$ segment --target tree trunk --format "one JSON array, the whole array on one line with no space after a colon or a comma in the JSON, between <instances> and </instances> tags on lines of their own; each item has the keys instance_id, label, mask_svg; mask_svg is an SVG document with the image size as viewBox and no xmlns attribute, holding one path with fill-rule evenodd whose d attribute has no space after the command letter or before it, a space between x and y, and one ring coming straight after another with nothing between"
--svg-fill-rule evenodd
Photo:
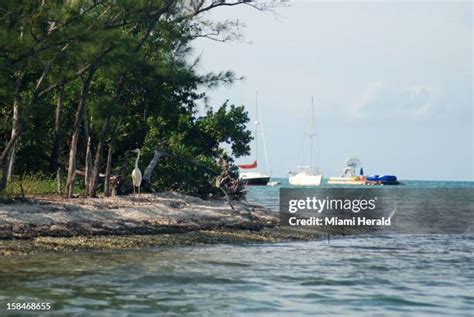
<instances>
[{"instance_id":1,"label":"tree trunk","mask_svg":"<svg viewBox=\"0 0 474 317\"><path fill-rule=\"evenodd\" d=\"M90 186L92 171L92 164L91 143L91 137L87 136L86 156L85 159L85 167L84 184L85 188L84 193L84 197L88 197L90 190Z\"/></svg>"},{"instance_id":2,"label":"tree trunk","mask_svg":"<svg viewBox=\"0 0 474 317\"><path fill-rule=\"evenodd\" d=\"M144 172L143 181L146 183L144 184L148 184L152 181L151 180L152 173L156 166L158 162L161 157L167 155L163 152L161 152L157 150L155 150L154 153L154 155L152 159L149 163Z\"/></svg>"},{"instance_id":3,"label":"tree trunk","mask_svg":"<svg viewBox=\"0 0 474 317\"><path fill-rule=\"evenodd\" d=\"M11 135L10 141L6 149L5 158L2 154L2 159L3 169L2 178L0 186L0 190L4 189L7 185L11 178L13 170L15 154L16 142L19 133L20 125L20 116L19 112L20 100L21 85L23 80L23 71L17 71L16 76L17 78L15 88L15 95L13 103L13 117Z\"/></svg>"},{"instance_id":4,"label":"tree trunk","mask_svg":"<svg viewBox=\"0 0 474 317\"><path fill-rule=\"evenodd\" d=\"M62 114L64 102L64 85L59 87L57 98L55 117L55 122L53 138L53 142L51 154L50 159L50 165L49 167L51 171L56 171L59 167L59 160L61 151L62 139L61 122L62 118Z\"/></svg>"},{"instance_id":5,"label":"tree trunk","mask_svg":"<svg viewBox=\"0 0 474 317\"><path fill-rule=\"evenodd\" d=\"M99 174L105 140L110 126L111 115L110 111L106 116L103 123L99 136L94 162L94 166L91 178L90 187L90 196L96 196L96 184ZM123 85L125 81L125 75L123 74L119 77L116 89L112 97L112 103L117 103L120 96Z\"/></svg>"},{"instance_id":6,"label":"tree trunk","mask_svg":"<svg viewBox=\"0 0 474 317\"><path fill-rule=\"evenodd\" d=\"M12 156L16 143L16 141L21 131L22 126L20 121L19 110L20 90L24 75L22 71L19 70L17 73L17 81L15 91L15 101L17 101L16 113L17 117L16 126L15 125L15 121L12 130L12 136L10 140L7 144L4 150L0 159L0 162L3 166L3 171L2 180L0 183L0 191L6 186L8 178L8 170L13 170L13 164L14 163L10 164ZM40 94L39 88L40 89L42 83L48 75L55 60L58 55L57 53L45 66L41 75L37 80L33 90L31 94L30 100L26 108L27 110L34 105L38 97L44 94L47 90L43 90ZM14 121L15 119L15 105L14 107ZM63 48L65 49L70 45L68 44Z\"/></svg>"},{"instance_id":7,"label":"tree trunk","mask_svg":"<svg viewBox=\"0 0 474 317\"><path fill-rule=\"evenodd\" d=\"M84 197L88 197L90 189L90 185L92 172L92 140L91 140L89 124L87 118L87 109L84 109L83 123L84 127L84 140L87 140L86 147L85 167L84 170L85 171L84 182L85 188L84 193Z\"/></svg>"},{"instance_id":8,"label":"tree trunk","mask_svg":"<svg viewBox=\"0 0 474 317\"><path fill-rule=\"evenodd\" d=\"M109 127L112 114L109 112L105 119L100 133L95 156L93 170L89 187L90 192L89 196L96 196L96 184L99 174L104 145L106 137ZM112 103L118 104L121 93L126 77L126 71L120 74L118 79L116 88L112 97ZM148 28L144 35L137 44L134 49L135 52L138 52L142 46L143 46L150 35L152 30L160 20L161 14L159 14ZM165 12L165 9L162 10Z\"/></svg>"},{"instance_id":9,"label":"tree trunk","mask_svg":"<svg viewBox=\"0 0 474 317\"><path fill-rule=\"evenodd\" d=\"M96 196L96 185L100 170L101 161L105 139L106 134L109 128L110 118L109 114L105 119L100 133L98 142L94 162L94 166L91 175L89 190L89 196L92 197Z\"/></svg>"},{"instance_id":10,"label":"tree trunk","mask_svg":"<svg viewBox=\"0 0 474 317\"><path fill-rule=\"evenodd\" d=\"M3 164L2 167L2 175L1 186L0 190L2 190L6 188L8 182L7 181L8 168L8 164Z\"/></svg>"},{"instance_id":11,"label":"tree trunk","mask_svg":"<svg viewBox=\"0 0 474 317\"><path fill-rule=\"evenodd\" d=\"M112 156L113 148L112 144L109 144L108 148L108 152L107 159L105 176L104 187L104 195L107 197L109 197L111 193L110 188L110 178L111 174Z\"/></svg>"},{"instance_id":12,"label":"tree trunk","mask_svg":"<svg viewBox=\"0 0 474 317\"><path fill-rule=\"evenodd\" d=\"M66 194L68 198L72 198L74 191L74 185L76 170L76 156L80 130L81 121L83 120L83 116L84 110L86 106L90 83L95 71L94 67L90 68L87 78L83 81L80 100L76 111L71 140L70 150L69 154L68 171L66 185Z\"/></svg>"},{"instance_id":13,"label":"tree trunk","mask_svg":"<svg viewBox=\"0 0 474 317\"><path fill-rule=\"evenodd\" d=\"M15 142L12 147L8 161L8 163L6 163L7 167L6 172L6 180L8 184L11 180L11 179L13 172L14 162L15 158L16 142Z\"/></svg>"},{"instance_id":14,"label":"tree trunk","mask_svg":"<svg viewBox=\"0 0 474 317\"><path fill-rule=\"evenodd\" d=\"M61 195L61 181L60 168L58 168L56 174L57 190L57 194L60 195Z\"/></svg>"},{"instance_id":15,"label":"tree trunk","mask_svg":"<svg viewBox=\"0 0 474 317\"><path fill-rule=\"evenodd\" d=\"M112 114L109 112L105 119L100 133L95 156L94 162L94 166L89 187L90 191L90 196L96 196L96 184L99 174L99 173L105 140L109 129ZM118 104L121 93L126 78L126 74L127 73L123 72L118 79L116 88L112 96L112 104ZM149 27L148 31L144 35L137 44L134 49L135 52L138 52L145 43L149 36L151 31L158 22L160 18L161 14L160 14Z\"/></svg>"},{"instance_id":16,"label":"tree trunk","mask_svg":"<svg viewBox=\"0 0 474 317\"><path fill-rule=\"evenodd\" d=\"M17 132L18 133L14 136L15 137L10 139L2 153L0 160L1 165L3 166L7 159L13 146L15 143L21 129L21 124Z\"/></svg>"}]
</instances>

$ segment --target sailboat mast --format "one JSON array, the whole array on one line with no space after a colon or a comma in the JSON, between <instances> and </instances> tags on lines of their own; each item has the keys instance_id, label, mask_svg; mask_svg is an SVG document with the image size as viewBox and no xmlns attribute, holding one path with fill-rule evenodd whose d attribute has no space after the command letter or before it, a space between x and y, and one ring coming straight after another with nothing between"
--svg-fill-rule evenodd
<instances>
[{"instance_id":1,"label":"sailboat mast","mask_svg":"<svg viewBox=\"0 0 474 317\"><path fill-rule=\"evenodd\" d=\"M311 128L309 136L310 140L310 153L309 170L311 174L313 167L313 138L315 134L314 133L314 96L312 96L311 101Z\"/></svg>"},{"instance_id":2,"label":"sailboat mast","mask_svg":"<svg viewBox=\"0 0 474 317\"><path fill-rule=\"evenodd\" d=\"M256 91L255 100L255 124L254 131L255 149L255 161L258 161L258 123L259 125L258 116L258 91Z\"/></svg>"}]
</instances>

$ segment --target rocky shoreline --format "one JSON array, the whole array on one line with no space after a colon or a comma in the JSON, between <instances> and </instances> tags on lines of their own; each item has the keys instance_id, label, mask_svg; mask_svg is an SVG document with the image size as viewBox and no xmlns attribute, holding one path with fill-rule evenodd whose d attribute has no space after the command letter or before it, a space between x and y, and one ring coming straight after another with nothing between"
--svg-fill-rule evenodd
<instances>
[{"instance_id":1,"label":"rocky shoreline","mask_svg":"<svg viewBox=\"0 0 474 317\"><path fill-rule=\"evenodd\" d=\"M238 243L277 242L293 240L308 240L322 236L313 230L305 231L278 227L279 220L276 214L260 206L242 202L233 202L233 210L225 200L205 201L201 199L176 193L162 193L90 199L80 198L67 200L57 196L45 196L31 197L28 201L8 204L0 204L0 255L25 254L39 252L120 249L222 243Z\"/></svg>"}]
</instances>

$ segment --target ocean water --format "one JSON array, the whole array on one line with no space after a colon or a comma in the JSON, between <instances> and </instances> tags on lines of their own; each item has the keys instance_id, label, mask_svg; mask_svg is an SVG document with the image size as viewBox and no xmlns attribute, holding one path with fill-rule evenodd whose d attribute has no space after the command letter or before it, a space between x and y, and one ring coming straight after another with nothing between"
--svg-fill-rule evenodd
<instances>
[{"instance_id":1,"label":"ocean water","mask_svg":"<svg viewBox=\"0 0 474 317\"><path fill-rule=\"evenodd\" d=\"M401 181L401 185L397 186L389 185L384 186L344 185L327 185L327 179L323 179L320 188L382 188L386 190L413 189L413 191L427 189L467 189L465 188L474 189L474 182L464 181L419 181L413 180L405 181ZM293 186L289 184L288 179L284 178L272 178L272 181L276 181L281 184L277 186L260 186L248 187L248 192L247 196L249 201L265 206L270 209L275 211L279 211L279 192L280 188L303 188L298 186Z\"/></svg>"},{"instance_id":2,"label":"ocean water","mask_svg":"<svg viewBox=\"0 0 474 317\"><path fill-rule=\"evenodd\" d=\"M392 235L337 237L328 240L271 244L211 245L112 252L84 252L0 258L0 315L9 315L5 308L7 302L51 302L52 311L40 315L63 316L154 316L160 315L183 316L305 316L474 316L474 235L446 235ZM249 193L249 200L264 204L273 209L278 207L278 187L252 187ZM423 182L407 182L406 186L414 189L430 187L459 188L474 188L473 183Z\"/></svg>"}]
</instances>

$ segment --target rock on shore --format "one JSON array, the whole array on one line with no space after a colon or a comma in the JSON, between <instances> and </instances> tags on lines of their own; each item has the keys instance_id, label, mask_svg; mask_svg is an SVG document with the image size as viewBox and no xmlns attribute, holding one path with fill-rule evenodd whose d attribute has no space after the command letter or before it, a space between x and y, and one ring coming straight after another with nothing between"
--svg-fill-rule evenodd
<instances>
[{"instance_id":1,"label":"rock on shore","mask_svg":"<svg viewBox=\"0 0 474 317\"><path fill-rule=\"evenodd\" d=\"M117 235L179 233L203 230L228 229L243 230L257 230L276 226L278 222L277 216L261 207L244 202L233 202L234 211L225 200L209 201L176 193L165 193L161 194L146 194L108 198L79 198L67 200L57 196L39 197L34 197L26 203L0 204L0 239L30 239L38 237L61 237Z\"/></svg>"},{"instance_id":2,"label":"rock on shore","mask_svg":"<svg viewBox=\"0 0 474 317\"><path fill-rule=\"evenodd\" d=\"M57 196L33 197L26 202L7 204L0 204L0 256L63 251L84 251L130 249L165 246L166 247L187 246L199 244L277 242L300 240L311 240L322 237L322 233L312 229L280 227L277 214L262 207L244 202L233 202L234 211L225 200L208 201L175 193L164 193L160 194L142 194L138 196L124 196L120 197L87 199L79 198L67 200Z\"/></svg>"}]
</instances>

